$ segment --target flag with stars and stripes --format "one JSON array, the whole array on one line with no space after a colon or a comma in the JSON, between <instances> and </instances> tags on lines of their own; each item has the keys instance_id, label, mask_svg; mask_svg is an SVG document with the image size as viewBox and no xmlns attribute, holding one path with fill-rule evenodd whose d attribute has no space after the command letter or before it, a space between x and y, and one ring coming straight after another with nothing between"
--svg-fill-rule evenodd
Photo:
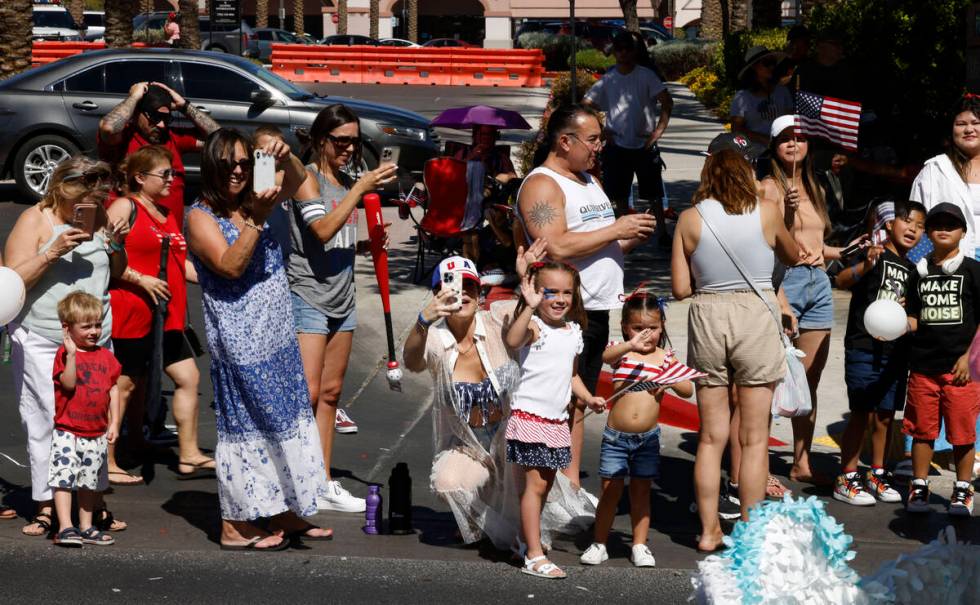
<instances>
[{"instance_id":1,"label":"flag with stars and stripes","mask_svg":"<svg viewBox=\"0 0 980 605\"><path fill-rule=\"evenodd\" d=\"M796 91L796 131L802 135L823 138L848 150L857 150L858 134L861 111L861 103L822 96L803 91Z\"/></svg>"}]
</instances>

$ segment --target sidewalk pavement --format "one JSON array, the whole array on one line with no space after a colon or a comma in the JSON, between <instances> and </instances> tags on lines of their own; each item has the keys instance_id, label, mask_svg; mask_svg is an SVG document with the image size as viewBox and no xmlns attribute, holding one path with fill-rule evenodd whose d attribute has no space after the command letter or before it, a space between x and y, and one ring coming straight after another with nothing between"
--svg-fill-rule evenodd
<instances>
[{"instance_id":1,"label":"sidewalk pavement","mask_svg":"<svg viewBox=\"0 0 980 605\"><path fill-rule=\"evenodd\" d=\"M457 572L473 573L472 563L497 568L510 563L508 554L481 547L465 547L455 542L455 525L447 506L429 492L428 479L432 456L431 387L429 375L406 374L402 393L389 392L384 375L385 336L380 300L370 260L358 260L356 270L359 321L342 402L360 426L359 434L336 436L333 473L355 494L364 497L369 483L385 483L395 462L408 461L412 473L415 535L366 537L360 532L361 515L321 512L312 521L336 529L336 539L329 543L314 543L302 551L284 554L299 562L333 564L350 557L458 562ZM173 471L174 457L139 466L149 485L115 488L106 500L117 516L130 522L130 529L117 535L118 544L101 556L152 562L170 560L178 553L187 553L188 560L227 560L217 552L218 511L217 488L214 480L176 481ZM686 575L701 558L692 547L700 527L687 508L692 499L692 473L696 434L665 425L661 488L654 493L650 545L658 560L658 569L631 574L630 582L643 586L672 581L678 603L685 599ZM796 494L815 495L829 501L827 508L855 538L856 568L863 573L934 538L947 521L944 511L919 519L907 518L899 505L882 505L861 509L829 500L829 491L791 484ZM668 168L665 175L671 202L680 209L687 206L703 162L701 152L721 127L683 86L670 86L676 102L674 116L662 144ZM427 285L410 283L415 250L411 222L398 219L393 208L385 208L385 217L393 223L390 250L392 318L399 349L428 293ZM10 371L0 371L0 474L9 489L4 502L15 505L23 518L31 515L23 434L12 393ZM619 568L628 567L630 524L623 502L610 546L611 561L597 570L578 567L577 558L592 539L588 533L557 541L552 555L582 590L593 590ZM847 306L845 293L835 293L836 311L830 358L821 384L817 434L821 438L833 433L846 411L841 343ZM661 293L669 293L669 255L652 243L642 247L627 260L627 289L649 279ZM0 521L0 561L39 556L39 549L53 549L47 541L20 536L21 521ZM588 417L583 486L596 495L599 491L598 452L604 417ZM208 406L212 396L206 357L198 361L202 372L200 429L203 446L214 447L214 415ZM674 347L686 358L686 301L668 305L668 327ZM835 472L836 452L823 439L817 447L816 465L826 472ZM189 308L193 324L203 330L199 291L192 287ZM789 448L776 448L772 472L786 476ZM957 525L960 538L977 542L980 529L971 519ZM789 422L776 421L772 434L784 442L791 442ZM528 593L557 596L548 583L529 581ZM618 334L618 315L613 315L610 334ZM938 487L938 495L945 497L946 487Z\"/></svg>"}]
</instances>

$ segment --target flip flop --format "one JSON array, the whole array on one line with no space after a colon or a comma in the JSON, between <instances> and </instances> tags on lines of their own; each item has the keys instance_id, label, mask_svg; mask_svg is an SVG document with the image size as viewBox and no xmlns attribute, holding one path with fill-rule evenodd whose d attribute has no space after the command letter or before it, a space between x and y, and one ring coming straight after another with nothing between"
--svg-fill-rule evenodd
<instances>
[{"instance_id":1,"label":"flip flop","mask_svg":"<svg viewBox=\"0 0 980 605\"><path fill-rule=\"evenodd\" d=\"M793 494L792 490L784 486L778 478L770 474L767 478L766 495L768 499L772 499L781 500L785 494Z\"/></svg>"},{"instance_id":2,"label":"flip flop","mask_svg":"<svg viewBox=\"0 0 980 605\"><path fill-rule=\"evenodd\" d=\"M214 478L216 471L216 467L212 466L204 466L208 464L214 464L214 459L210 459L197 463L178 461L176 474L178 480L185 480L201 478ZM194 470L186 473L179 471L179 465L191 466Z\"/></svg>"},{"instance_id":3,"label":"flip flop","mask_svg":"<svg viewBox=\"0 0 980 605\"><path fill-rule=\"evenodd\" d=\"M124 486L134 486L144 484L144 479L140 476L134 475L125 471L108 471L109 485ZM125 476L129 479L123 481L115 480L111 477L115 476Z\"/></svg>"},{"instance_id":4,"label":"flip flop","mask_svg":"<svg viewBox=\"0 0 980 605\"><path fill-rule=\"evenodd\" d=\"M246 543L241 545L232 545L220 544L220 550L225 551L248 551L257 552L274 551L276 552L286 550L289 546L289 540L284 538L279 545L268 547L256 547L256 544L271 536L255 536Z\"/></svg>"},{"instance_id":5,"label":"flip flop","mask_svg":"<svg viewBox=\"0 0 980 605\"><path fill-rule=\"evenodd\" d=\"M333 533L332 529L327 529L330 533L325 536L309 536L306 532L317 529L324 529L319 526L311 524L308 524L307 526L301 529L285 532L284 537L287 541L293 539L299 539L305 541L329 541L333 540Z\"/></svg>"}]
</instances>

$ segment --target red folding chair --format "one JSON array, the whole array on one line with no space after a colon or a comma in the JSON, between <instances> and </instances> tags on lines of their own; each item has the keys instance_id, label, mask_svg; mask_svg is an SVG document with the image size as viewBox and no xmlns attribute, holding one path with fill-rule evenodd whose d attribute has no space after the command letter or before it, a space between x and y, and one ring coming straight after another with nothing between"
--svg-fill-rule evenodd
<instances>
[{"instance_id":1,"label":"red folding chair","mask_svg":"<svg viewBox=\"0 0 980 605\"><path fill-rule=\"evenodd\" d=\"M468 191L466 179L466 162L447 157L429 159L424 166L423 177L428 199L422 219L416 222L417 238L417 251L414 278L417 284L428 272L425 268L426 251L438 255L439 260L454 253L458 253L459 237L462 233L460 228L464 217Z\"/></svg>"}]
</instances>

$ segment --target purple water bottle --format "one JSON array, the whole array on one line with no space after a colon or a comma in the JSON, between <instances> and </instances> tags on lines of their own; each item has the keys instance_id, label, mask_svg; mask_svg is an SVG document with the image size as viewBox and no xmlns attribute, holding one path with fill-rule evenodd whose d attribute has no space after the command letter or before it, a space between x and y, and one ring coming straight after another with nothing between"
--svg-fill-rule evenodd
<instances>
[{"instance_id":1,"label":"purple water bottle","mask_svg":"<svg viewBox=\"0 0 980 605\"><path fill-rule=\"evenodd\" d=\"M382 499L379 485L370 485L366 501L364 533L371 535L375 535L379 534L381 529L380 524L382 516Z\"/></svg>"}]
</instances>

